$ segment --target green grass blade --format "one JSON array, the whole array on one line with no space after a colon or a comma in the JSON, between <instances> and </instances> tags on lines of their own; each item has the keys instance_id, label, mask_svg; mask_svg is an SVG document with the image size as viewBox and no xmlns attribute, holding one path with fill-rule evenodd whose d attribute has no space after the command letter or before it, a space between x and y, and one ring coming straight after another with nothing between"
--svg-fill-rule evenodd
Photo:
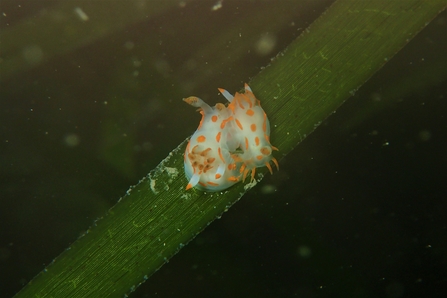
<instances>
[{"instance_id":1,"label":"green grass blade","mask_svg":"<svg viewBox=\"0 0 447 298\"><path fill-rule=\"evenodd\" d=\"M286 154L291 150L339 106L445 7L445 0L369 1L339 0L332 6L314 24L268 67L259 74L250 84L270 118L272 126L272 143L281 149L280 154ZM16 297L120 297L134 289L210 223L224 212L246 192L247 185L239 184L222 193L205 193L194 190L185 192L186 179L183 173L183 151L185 147L184 141L147 176L128 192L103 218L25 287Z\"/></svg>"}]
</instances>

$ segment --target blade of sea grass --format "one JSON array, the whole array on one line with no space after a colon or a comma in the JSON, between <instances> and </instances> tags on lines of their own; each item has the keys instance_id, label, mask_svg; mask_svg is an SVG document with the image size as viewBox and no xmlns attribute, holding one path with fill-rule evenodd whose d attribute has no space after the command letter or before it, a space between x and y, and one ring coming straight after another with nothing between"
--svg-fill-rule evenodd
<instances>
[{"instance_id":1,"label":"blade of sea grass","mask_svg":"<svg viewBox=\"0 0 447 298\"><path fill-rule=\"evenodd\" d=\"M349 1L339 0L282 54L250 83L255 93L260 99L272 122L272 142L281 149L281 154L287 154L321 122L348 98L360 86L446 6L443 0L429 1L418 0L398 1ZM186 181L182 170L184 142L137 185L129 190L126 196L102 219L22 290L16 297L42 297L118 297L130 291L147 278L212 221L223 213L243 195L247 187L240 184L222 193L205 193L198 191L183 191Z\"/></svg>"}]
</instances>

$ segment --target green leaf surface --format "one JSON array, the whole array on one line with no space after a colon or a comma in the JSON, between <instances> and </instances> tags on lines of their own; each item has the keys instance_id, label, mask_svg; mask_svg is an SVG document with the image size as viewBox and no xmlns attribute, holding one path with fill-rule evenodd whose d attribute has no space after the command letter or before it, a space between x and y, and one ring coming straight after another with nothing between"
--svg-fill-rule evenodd
<instances>
[{"instance_id":1,"label":"green leaf surface","mask_svg":"<svg viewBox=\"0 0 447 298\"><path fill-rule=\"evenodd\" d=\"M296 40L267 67L249 83L269 116L272 128L271 140L273 144L280 149L277 158L288 153L334 111L445 7L445 0L371 1L338 0ZM186 140L134 187L100 220L21 291L16 297L120 297L133 290L209 224L243 196L252 185L240 183L221 193L205 193L197 190L185 191L186 179L183 173L183 152L186 145ZM266 169L259 171L259 179L265 173Z\"/></svg>"}]
</instances>

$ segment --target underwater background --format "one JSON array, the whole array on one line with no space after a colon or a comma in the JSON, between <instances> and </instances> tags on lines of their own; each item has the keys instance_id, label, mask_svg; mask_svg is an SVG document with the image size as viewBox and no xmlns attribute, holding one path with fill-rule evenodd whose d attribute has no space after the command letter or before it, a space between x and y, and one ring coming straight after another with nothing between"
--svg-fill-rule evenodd
<instances>
[{"instance_id":1,"label":"underwater background","mask_svg":"<svg viewBox=\"0 0 447 298\"><path fill-rule=\"evenodd\" d=\"M191 95L199 96L209 103L223 102L217 87L234 92L240 89L318 17L334 1L28 1L23 3L3 0L0 5L0 151L0 282L1 296L11 297L74 241L125 194L126 190L149 172L197 127L200 116L180 99ZM447 291L447 141L447 20L445 10L413 39L342 106L289 154L280 158L280 171L268 176L219 219L208 227L130 296L137 297L443 297Z\"/></svg>"}]
</instances>

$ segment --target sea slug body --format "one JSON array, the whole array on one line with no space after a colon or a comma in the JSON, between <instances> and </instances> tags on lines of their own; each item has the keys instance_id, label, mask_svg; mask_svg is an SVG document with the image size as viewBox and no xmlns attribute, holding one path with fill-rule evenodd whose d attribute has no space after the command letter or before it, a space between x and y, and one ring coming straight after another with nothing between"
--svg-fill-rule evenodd
<instances>
[{"instance_id":1,"label":"sea slug body","mask_svg":"<svg viewBox=\"0 0 447 298\"><path fill-rule=\"evenodd\" d=\"M272 155L273 150L279 150L270 144L270 127L268 118L249 86L245 83L245 93L236 92L234 96L224 89L218 89L229 102L228 107L221 103L211 107L198 97L190 97L183 99L186 103L199 108L202 118L198 128L191 138L185 150L184 161L185 175L189 181L186 187L187 190L194 187L206 191L221 191L246 178L251 171L251 180L254 180L256 167L268 166L269 172L273 172L270 162L271 160L279 170L278 162Z\"/></svg>"}]
</instances>

